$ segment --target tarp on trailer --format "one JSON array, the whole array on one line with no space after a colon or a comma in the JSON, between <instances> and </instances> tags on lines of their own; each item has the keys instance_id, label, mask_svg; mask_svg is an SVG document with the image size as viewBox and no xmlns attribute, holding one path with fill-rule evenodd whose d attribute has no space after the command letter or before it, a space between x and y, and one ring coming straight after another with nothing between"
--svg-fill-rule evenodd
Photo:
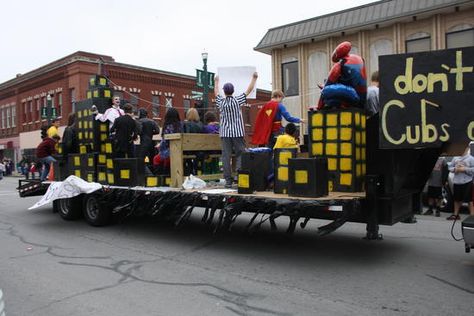
<instances>
[{"instance_id":1,"label":"tarp on trailer","mask_svg":"<svg viewBox=\"0 0 474 316\"><path fill-rule=\"evenodd\" d=\"M29 208L29 210L35 209L52 202L53 201L59 199L71 198L84 193L88 194L96 191L102 189L102 185L98 183L90 183L75 176L70 176L63 181L57 182L52 182L47 191L40 201L39 201Z\"/></svg>"}]
</instances>

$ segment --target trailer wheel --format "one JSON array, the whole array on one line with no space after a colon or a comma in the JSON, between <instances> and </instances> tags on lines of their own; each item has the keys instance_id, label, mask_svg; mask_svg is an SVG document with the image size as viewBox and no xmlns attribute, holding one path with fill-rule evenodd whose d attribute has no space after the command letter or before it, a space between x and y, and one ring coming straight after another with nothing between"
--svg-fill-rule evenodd
<instances>
[{"instance_id":1,"label":"trailer wheel","mask_svg":"<svg viewBox=\"0 0 474 316\"><path fill-rule=\"evenodd\" d=\"M65 220L76 220L82 217L82 200L84 196L80 195L72 198L60 199L53 201L53 211L58 212L61 218Z\"/></svg>"},{"instance_id":2,"label":"trailer wheel","mask_svg":"<svg viewBox=\"0 0 474 316\"><path fill-rule=\"evenodd\" d=\"M104 226L110 223L112 216L111 210L100 203L97 194L91 193L93 194L86 194L83 201L83 212L86 222L92 226Z\"/></svg>"}]
</instances>

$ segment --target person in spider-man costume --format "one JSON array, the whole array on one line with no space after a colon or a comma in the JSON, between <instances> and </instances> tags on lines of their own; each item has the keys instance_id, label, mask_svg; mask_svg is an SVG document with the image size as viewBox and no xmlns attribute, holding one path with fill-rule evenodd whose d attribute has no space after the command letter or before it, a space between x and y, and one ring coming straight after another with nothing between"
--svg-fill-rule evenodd
<instances>
[{"instance_id":1,"label":"person in spider-man costume","mask_svg":"<svg viewBox=\"0 0 474 316\"><path fill-rule=\"evenodd\" d=\"M367 79L364 60L358 55L349 53L352 47L351 43L346 41L339 44L334 51L332 55L332 61L335 63L329 73L327 81L321 92L321 97L316 108L319 110L325 107L338 107L342 108L353 107L363 108L366 102L367 84Z\"/></svg>"}]
</instances>

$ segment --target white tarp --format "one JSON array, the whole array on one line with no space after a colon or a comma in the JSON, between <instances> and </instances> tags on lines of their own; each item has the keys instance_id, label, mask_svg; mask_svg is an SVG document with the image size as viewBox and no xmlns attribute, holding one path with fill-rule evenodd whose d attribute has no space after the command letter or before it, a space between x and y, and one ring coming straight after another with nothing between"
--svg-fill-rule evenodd
<instances>
[{"instance_id":1,"label":"white tarp","mask_svg":"<svg viewBox=\"0 0 474 316\"><path fill-rule=\"evenodd\" d=\"M234 96L238 95L246 91L252 79L253 75L257 68L253 66L242 66L240 67L218 67L217 72L218 72L220 93L222 95L224 95L223 91L223 87L225 83L232 83L234 87ZM247 99L256 99L256 87L247 97Z\"/></svg>"},{"instance_id":2,"label":"white tarp","mask_svg":"<svg viewBox=\"0 0 474 316\"><path fill-rule=\"evenodd\" d=\"M88 194L98 190L102 188L102 185L98 183L90 183L78 177L74 176L70 176L61 182L55 182L51 183L47 191L40 201L39 201L28 209L31 210L40 207L58 199L70 198L78 195L84 193Z\"/></svg>"}]
</instances>

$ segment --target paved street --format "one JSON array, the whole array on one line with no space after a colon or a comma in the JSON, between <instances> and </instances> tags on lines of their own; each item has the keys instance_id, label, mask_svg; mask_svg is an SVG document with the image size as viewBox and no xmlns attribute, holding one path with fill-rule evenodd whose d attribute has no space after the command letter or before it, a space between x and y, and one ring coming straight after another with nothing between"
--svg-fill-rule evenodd
<instances>
[{"instance_id":1,"label":"paved street","mask_svg":"<svg viewBox=\"0 0 474 316\"><path fill-rule=\"evenodd\" d=\"M323 221L311 221L305 230L298 229L292 237L285 234L285 221L279 221L279 231L273 232L267 227L252 235L244 233L245 219L239 220L232 232L213 235L211 229L200 222L198 214L179 231L166 224L143 219L134 219L103 228L90 227L83 221L67 222L62 220L47 207L32 211L27 210L39 197L20 199L14 189L17 179L7 178L0 181L0 286L3 290L7 315L278 315L474 315L474 253L465 254L463 243L454 241L450 235L450 223L443 218L420 217L417 224L398 224L392 227L381 227L385 240L368 242L361 239L366 227L360 224L348 224L327 237L316 237L315 230ZM461 231L457 226L455 232L459 236Z\"/></svg>"}]
</instances>

